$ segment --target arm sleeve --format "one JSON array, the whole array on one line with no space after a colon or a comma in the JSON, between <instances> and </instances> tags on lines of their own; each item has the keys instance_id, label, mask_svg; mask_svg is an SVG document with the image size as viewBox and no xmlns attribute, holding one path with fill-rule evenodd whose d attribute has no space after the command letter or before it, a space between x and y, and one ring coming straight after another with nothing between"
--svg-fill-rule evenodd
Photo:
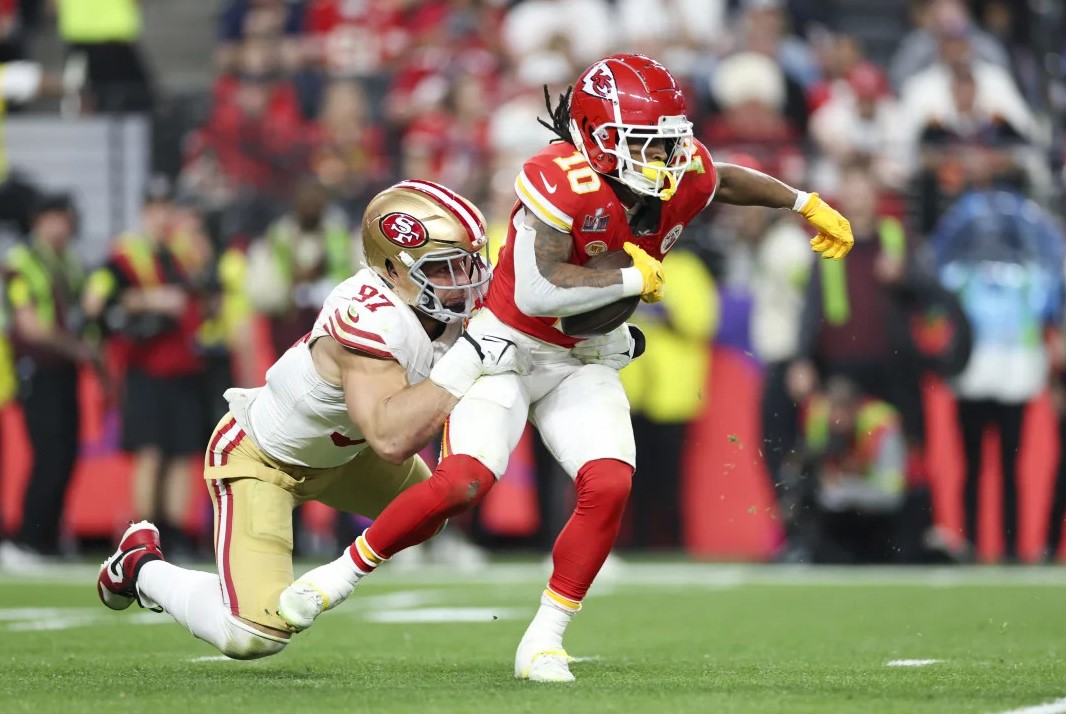
<instances>
[{"instance_id":1,"label":"arm sleeve","mask_svg":"<svg viewBox=\"0 0 1066 714\"><path fill-rule=\"evenodd\" d=\"M578 287L562 288L553 284L541 274L536 262L534 247L536 232L534 228L525 225L522 213L517 212L514 220L515 230L513 255L515 275L515 304L523 313L533 316L567 316L581 313L607 305L623 298L640 294L643 288L643 280L637 268L622 269L623 283L602 287Z\"/></svg>"}]
</instances>

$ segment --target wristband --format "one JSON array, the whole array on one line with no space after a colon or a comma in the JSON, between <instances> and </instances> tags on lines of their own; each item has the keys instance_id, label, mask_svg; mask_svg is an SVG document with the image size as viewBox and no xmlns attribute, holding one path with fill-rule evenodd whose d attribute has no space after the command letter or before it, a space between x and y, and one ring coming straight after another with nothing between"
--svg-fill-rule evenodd
<instances>
[{"instance_id":1,"label":"wristband","mask_svg":"<svg viewBox=\"0 0 1066 714\"><path fill-rule=\"evenodd\" d=\"M641 295L644 289L644 280L641 271L635 267L621 268L623 281L622 286L623 297L629 297Z\"/></svg>"}]
</instances>

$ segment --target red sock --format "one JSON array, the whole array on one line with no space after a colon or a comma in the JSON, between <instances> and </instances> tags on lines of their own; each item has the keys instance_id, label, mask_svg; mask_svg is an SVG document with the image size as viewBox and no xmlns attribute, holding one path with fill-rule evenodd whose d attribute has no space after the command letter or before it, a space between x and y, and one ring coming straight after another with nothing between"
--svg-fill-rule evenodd
<instances>
[{"instance_id":1,"label":"red sock","mask_svg":"<svg viewBox=\"0 0 1066 714\"><path fill-rule=\"evenodd\" d=\"M448 518L469 509L483 498L495 482L492 472L475 458L461 454L445 457L429 479L405 490L388 505L363 535L368 545L381 557L387 558L404 549L427 540L437 532Z\"/></svg>"},{"instance_id":2,"label":"red sock","mask_svg":"<svg viewBox=\"0 0 1066 714\"><path fill-rule=\"evenodd\" d=\"M577 507L553 547L553 571L549 584L550 591L577 603L583 599L615 542L631 487L633 468L627 464L613 459L601 459L586 463L579 471L576 479Z\"/></svg>"}]
</instances>

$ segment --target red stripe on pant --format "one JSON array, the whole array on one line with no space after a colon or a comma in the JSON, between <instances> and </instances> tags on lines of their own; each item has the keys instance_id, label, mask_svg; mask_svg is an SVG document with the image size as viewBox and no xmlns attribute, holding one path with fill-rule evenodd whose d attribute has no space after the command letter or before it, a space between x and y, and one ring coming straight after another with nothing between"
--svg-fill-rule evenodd
<instances>
[{"instance_id":1,"label":"red stripe on pant","mask_svg":"<svg viewBox=\"0 0 1066 714\"><path fill-rule=\"evenodd\" d=\"M232 542L233 504L231 487L223 481L214 481L213 485L218 501L218 527L216 537L216 558L224 601L232 614L237 615L239 607L230 569L229 549Z\"/></svg>"},{"instance_id":2,"label":"red stripe on pant","mask_svg":"<svg viewBox=\"0 0 1066 714\"><path fill-rule=\"evenodd\" d=\"M215 466L215 452L224 433L233 427L236 422L235 418L231 418L226 424L218 428L210 440L208 448L208 466Z\"/></svg>"},{"instance_id":3,"label":"red stripe on pant","mask_svg":"<svg viewBox=\"0 0 1066 714\"><path fill-rule=\"evenodd\" d=\"M225 448L224 447L221 453L219 465L224 466L228 463L228 458L230 454L242 441L247 434L241 429Z\"/></svg>"}]
</instances>

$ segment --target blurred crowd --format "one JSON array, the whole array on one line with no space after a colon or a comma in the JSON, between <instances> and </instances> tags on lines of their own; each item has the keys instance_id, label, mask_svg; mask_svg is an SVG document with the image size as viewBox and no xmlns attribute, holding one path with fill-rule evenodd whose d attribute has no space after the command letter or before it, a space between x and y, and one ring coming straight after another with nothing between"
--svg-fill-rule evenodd
<instances>
[{"instance_id":1,"label":"blurred crowd","mask_svg":"<svg viewBox=\"0 0 1066 714\"><path fill-rule=\"evenodd\" d=\"M70 244L77 232L77 207L70 197L0 183L0 220L18 220L25 238L6 259L4 324L11 369L0 373L0 399L19 397L36 456L13 552L55 553L63 498L77 451L76 370L91 366L123 413L123 447L136 454L134 517L156 519L180 542L191 464L224 408L225 385L254 386L262 376L254 325L267 324L274 355L305 334L326 293L360 264L359 220L370 197L401 177L440 181L479 204L490 222L491 251L499 249L521 163L552 137L536 117L588 64L614 51L643 52L663 62L684 85L697 134L717 160L751 166L827 196L852 222L857 246L843 263L814 262L803 227L786 211L712 206L667 259L670 289L664 302L635 315L649 337L648 353L625 372L641 458L630 514L632 547L681 547L679 496L687 427L705 408L729 409L704 397L711 342L743 350L763 368L761 453L778 502L781 559L805 562L883 562L973 558L984 431L998 430L1003 488L1003 559L1018 560L1017 459L1026 405L1050 389L1066 437L1062 342L1064 239L1056 206L1061 198L1066 14L1046 3L981 0L812 1L775 0L225 0L217 19L213 85L203 92L205 111L172 114L138 43L141 21L135 0L101 0L91 16L77 0L52 2L68 55L61 77L23 61L27 32L44 21L34 3L0 0L0 59L17 72L0 76L4 97L24 101L52 92L85 113L144 112L153 117L158 135L179 137L180 152L158 151L140 222L116 239L104 265L80 265ZM946 534L933 527L922 385L929 374L945 379L955 393L966 462L963 533ZM1060 469L1046 531L1048 558L1057 552L1066 502L1066 470ZM557 474L539 449L538 484L547 493ZM5 201L34 210L5 212Z\"/></svg>"}]
</instances>

